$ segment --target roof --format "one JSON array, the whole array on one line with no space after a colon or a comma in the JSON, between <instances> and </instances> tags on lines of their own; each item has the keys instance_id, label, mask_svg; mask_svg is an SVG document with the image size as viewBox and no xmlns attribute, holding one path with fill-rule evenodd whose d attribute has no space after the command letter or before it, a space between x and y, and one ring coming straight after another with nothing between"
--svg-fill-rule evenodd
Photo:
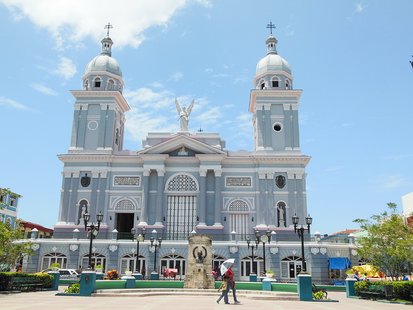
<instances>
[{"instance_id":1,"label":"roof","mask_svg":"<svg viewBox=\"0 0 413 310\"><path fill-rule=\"evenodd\" d=\"M345 229L345 230L334 233L329 236L338 235L347 235L360 231L360 229Z\"/></svg>"},{"instance_id":2,"label":"roof","mask_svg":"<svg viewBox=\"0 0 413 310\"><path fill-rule=\"evenodd\" d=\"M53 229L47 228L41 225L34 223L22 220L20 223L24 226L22 227L33 229L35 228L40 231L52 233L53 231Z\"/></svg>"}]
</instances>

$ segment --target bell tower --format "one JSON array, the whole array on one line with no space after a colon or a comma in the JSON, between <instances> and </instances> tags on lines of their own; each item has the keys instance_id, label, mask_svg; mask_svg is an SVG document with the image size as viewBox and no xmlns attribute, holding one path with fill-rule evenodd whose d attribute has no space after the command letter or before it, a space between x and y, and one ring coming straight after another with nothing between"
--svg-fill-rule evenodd
<instances>
[{"instance_id":1,"label":"bell tower","mask_svg":"<svg viewBox=\"0 0 413 310\"><path fill-rule=\"evenodd\" d=\"M302 91L293 89L293 77L288 62L277 53L277 39L272 35L272 29L276 27L271 23L266 27L270 28L271 32L266 41L267 49L267 55L258 62L254 79L254 88L250 94L249 110L253 115L254 141L254 151L263 153L300 151L299 135L298 114L299 102Z\"/></svg>"},{"instance_id":2,"label":"bell tower","mask_svg":"<svg viewBox=\"0 0 413 310\"><path fill-rule=\"evenodd\" d=\"M71 91L76 100L74 108L74 112L70 152L79 152L102 151L106 153L111 153L123 150L123 144L125 117L124 113L130 109L128 104L122 94L124 84L119 64L112 56L112 49L113 42L109 36L110 23L104 28L108 28L107 35L101 42L102 46L101 53L91 60L86 67L83 77L83 89Z\"/></svg>"}]
</instances>

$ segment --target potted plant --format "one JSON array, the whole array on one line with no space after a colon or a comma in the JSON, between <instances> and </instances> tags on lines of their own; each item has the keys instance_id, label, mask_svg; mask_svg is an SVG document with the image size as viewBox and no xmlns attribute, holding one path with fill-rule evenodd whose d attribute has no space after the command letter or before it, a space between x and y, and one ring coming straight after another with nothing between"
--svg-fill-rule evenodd
<instances>
[{"instance_id":1,"label":"potted plant","mask_svg":"<svg viewBox=\"0 0 413 310\"><path fill-rule=\"evenodd\" d=\"M267 269L266 272L266 277L269 278L273 278L275 275L274 271L270 270L272 269Z\"/></svg>"},{"instance_id":2,"label":"potted plant","mask_svg":"<svg viewBox=\"0 0 413 310\"><path fill-rule=\"evenodd\" d=\"M97 273L102 273L103 271L103 266L100 264L99 264L95 266L95 269Z\"/></svg>"},{"instance_id":3,"label":"potted plant","mask_svg":"<svg viewBox=\"0 0 413 310\"><path fill-rule=\"evenodd\" d=\"M345 271L347 272L345 272L347 276L348 280L350 278L354 278L355 274L355 271L351 268L347 270Z\"/></svg>"},{"instance_id":4,"label":"potted plant","mask_svg":"<svg viewBox=\"0 0 413 310\"><path fill-rule=\"evenodd\" d=\"M54 271L56 271L60 269L60 264L58 263L52 263L50 266L50 268Z\"/></svg>"},{"instance_id":5,"label":"potted plant","mask_svg":"<svg viewBox=\"0 0 413 310\"><path fill-rule=\"evenodd\" d=\"M107 278L110 280L115 280L119 278L119 274L118 274L117 270L114 269L107 272Z\"/></svg>"}]
</instances>

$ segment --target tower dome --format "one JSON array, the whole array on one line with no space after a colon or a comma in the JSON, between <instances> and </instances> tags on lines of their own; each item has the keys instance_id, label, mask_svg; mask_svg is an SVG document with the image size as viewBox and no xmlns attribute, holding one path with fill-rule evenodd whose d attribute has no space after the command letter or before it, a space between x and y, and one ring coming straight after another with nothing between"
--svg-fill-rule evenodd
<instances>
[{"instance_id":1,"label":"tower dome","mask_svg":"<svg viewBox=\"0 0 413 310\"><path fill-rule=\"evenodd\" d=\"M120 66L116 59L111 56L111 49L113 42L109 36L109 32L107 36L101 40L102 46L102 50L100 54L95 57L87 64L83 77L83 90L115 90L122 92L123 86L122 72L121 71Z\"/></svg>"},{"instance_id":2,"label":"tower dome","mask_svg":"<svg viewBox=\"0 0 413 310\"><path fill-rule=\"evenodd\" d=\"M286 60L277 53L276 46L278 42L276 38L270 33L266 41L267 49L267 55L258 61L256 68L256 73L254 79L254 84L257 89L271 89L275 88L282 89L292 89L292 77L291 70L290 66Z\"/></svg>"}]
</instances>

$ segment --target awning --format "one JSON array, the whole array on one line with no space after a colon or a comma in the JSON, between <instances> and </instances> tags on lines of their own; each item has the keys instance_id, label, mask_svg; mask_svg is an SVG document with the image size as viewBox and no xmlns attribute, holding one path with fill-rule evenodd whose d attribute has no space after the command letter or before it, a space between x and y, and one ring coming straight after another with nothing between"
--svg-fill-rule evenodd
<instances>
[{"instance_id":1,"label":"awning","mask_svg":"<svg viewBox=\"0 0 413 310\"><path fill-rule=\"evenodd\" d=\"M329 259L329 269L332 270L332 269L345 270L349 268L350 268L351 264L349 259L346 257L334 257Z\"/></svg>"}]
</instances>

